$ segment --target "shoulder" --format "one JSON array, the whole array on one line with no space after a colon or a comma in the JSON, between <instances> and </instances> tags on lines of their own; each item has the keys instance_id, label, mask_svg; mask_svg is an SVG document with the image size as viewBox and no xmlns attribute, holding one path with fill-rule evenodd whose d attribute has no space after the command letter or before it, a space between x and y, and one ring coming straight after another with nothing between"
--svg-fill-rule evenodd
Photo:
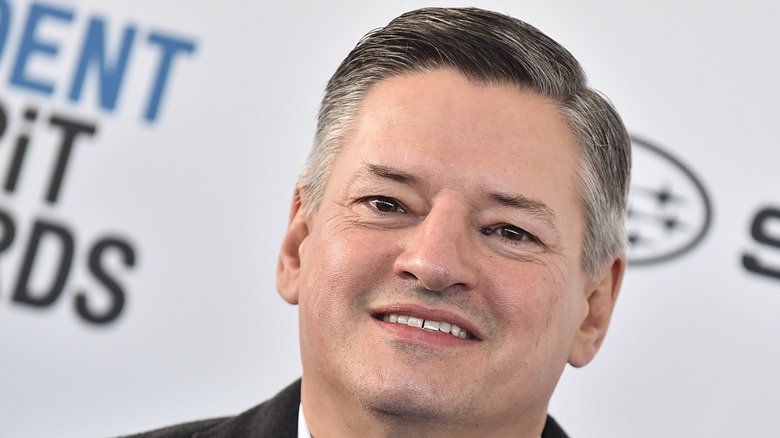
<instances>
[{"instance_id":1,"label":"shoulder","mask_svg":"<svg viewBox=\"0 0 780 438\"><path fill-rule=\"evenodd\" d=\"M192 422L172 426L132 435L122 438L174 438L195 437L202 432L206 432L213 428L218 426L234 417L226 417L224 418L217 418Z\"/></svg>"},{"instance_id":2,"label":"shoulder","mask_svg":"<svg viewBox=\"0 0 780 438\"><path fill-rule=\"evenodd\" d=\"M130 436L125 438L193 438L252 437L297 438L298 407L300 402L300 380L281 391L273 398L237 416L202 420L168 427Z\"/></svg>"},{"instance_id":3,"label":"shoulder","mask_svg":"<svg viewBox=\"0 0 780 438\"><path fill-rule=\"evenodd\" d=\"M548 415L542 435L542 438L568 438L568 436L552 417Z\"/></svg>"}]
</instances>

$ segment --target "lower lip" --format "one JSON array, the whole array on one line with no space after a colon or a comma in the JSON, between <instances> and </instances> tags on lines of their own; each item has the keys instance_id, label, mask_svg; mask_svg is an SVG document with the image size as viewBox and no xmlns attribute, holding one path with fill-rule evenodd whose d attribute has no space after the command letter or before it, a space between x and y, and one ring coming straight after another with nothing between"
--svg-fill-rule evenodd
<instances>
[{"instance_id":1,"label":"lower lip","mask_svg":"<svg viewBox=\"0 0 780 438\"><path fill-rule=\"evenodd\" d=\"M445 347L460 347L474 344L475 340L459 338L447 333L432 331L428 331L402 324L383 321L375 319L373 320L383 329L397 337L414 343Z\"/></svg>"}]
</instances>

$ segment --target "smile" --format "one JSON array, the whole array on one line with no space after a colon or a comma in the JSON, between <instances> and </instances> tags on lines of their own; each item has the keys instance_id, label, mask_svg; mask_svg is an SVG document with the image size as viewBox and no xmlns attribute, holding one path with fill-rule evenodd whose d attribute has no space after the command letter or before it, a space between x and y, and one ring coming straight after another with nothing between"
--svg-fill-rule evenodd
<instances>
[{"instance_id":1,"label":"smile","mask_svg":"<svg viewBox=\"0 0 780 438\"><path fill-rule=\"evenodd\" d=\"M458 338L465 339L474 339L472 335L458 326L451 323L424 319L406 315L391 314L387 314L382 317L382 321L405 325L427 331L432 332L437 332L446 333Z\"/></svg>"}]
</instances>

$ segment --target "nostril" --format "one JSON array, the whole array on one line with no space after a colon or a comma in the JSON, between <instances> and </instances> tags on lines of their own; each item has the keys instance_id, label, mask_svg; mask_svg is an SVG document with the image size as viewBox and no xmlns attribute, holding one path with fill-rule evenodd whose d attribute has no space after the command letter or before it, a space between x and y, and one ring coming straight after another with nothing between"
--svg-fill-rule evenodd
<instances>
[{"instance_id":1,"label":"nostril","mask_svg":"<svg viewBox=\"0 0 780 438\"><path fill-rule=\"evenodd\" d=\"M473 249L468 238L468 221L459 221L457 212L445 210L439 209L438 213L430 212L412 233L403 243L403 248L394 261L393 271L400 279L417 281L422 288L435 292L443 291L454 285L471 287L475 280L476 266L472 265L473 259L470 253Z\"/></svg>"},{"instance_id":2,"label":"nostril","mask_svg":"<svg viewBox=\"0 0 780 438\"><path fill-rule=\"evenodd\" d=\"M415 247L408 248L396 258L393 268L395 275L405 280L416 280L424 289L435 292L442 291L456 285L469 286L474 280L472 273L473 268L469 263L468 258L461 249L455 247L441 248L440 246L432 245L430 241L425 241L428 245L422 244Z\"/></svg>"}]
</instances>

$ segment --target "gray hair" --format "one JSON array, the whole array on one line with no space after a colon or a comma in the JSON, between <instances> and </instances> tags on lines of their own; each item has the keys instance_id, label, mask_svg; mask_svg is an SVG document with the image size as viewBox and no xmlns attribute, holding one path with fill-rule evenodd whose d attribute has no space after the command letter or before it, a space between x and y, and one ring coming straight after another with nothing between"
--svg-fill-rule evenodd
<instances>
[{"instance_id":1,"label":"gray hair","mask_svg":"<svg viewBox=\"0 0 780 438\"><path fill-rule=\"evenodd\" d=\"M588 86L586 77L578 62L567 50L532 26L506 15L474 8L453 9L427 8L406 13L364 37L341 64L328 83L320 109L314 146L297 182L303 211L309 215L317 208L323 195L333 161L351 128L365 94L379 82L399 75L449 68L457 70L472 82L483 84L512 84L550 99L557 107L579 142L581 150L578 174L586 222L582 259L583 268L592 275L599 275L610 260L626 248L625 221L631 155L629 137L617 112L606 98Z\"/></svg>"}]
</instances>

